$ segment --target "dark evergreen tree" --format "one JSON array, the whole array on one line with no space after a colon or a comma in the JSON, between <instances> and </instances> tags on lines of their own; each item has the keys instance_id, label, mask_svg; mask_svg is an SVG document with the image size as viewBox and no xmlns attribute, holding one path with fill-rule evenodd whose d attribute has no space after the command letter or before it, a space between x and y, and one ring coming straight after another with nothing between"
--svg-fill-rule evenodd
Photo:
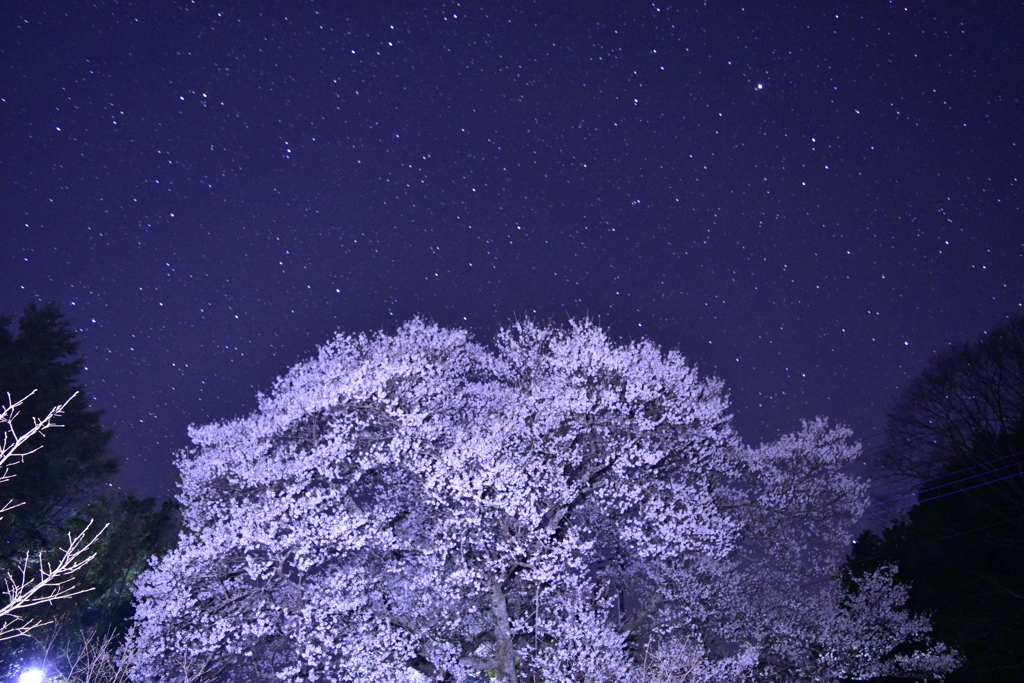
<instances>
[{"instance_id":1,"label":"dark evergreen tree","mask_svg":"<svg viewBox=\"0 0 1024 683\"><path fill-rule=\"evenodd\" d=\"M7 562L29 550L43 549L52 541L56 530L97 486L116 472L118 462L107 454L107 447L114 433L101 425L102 411L90 409L88 398L79 381L83 361L77 356L78 344L74 330L55 304L37 305L33 302L25 310L13 331L11 316L0 317L0 397L17 400L30 394L13 426L20 432L36 417L45 414L77 392L61 419L62 428L51 430L31 446L45 446L44 450L30 457L16 467L15 478L4 485L2 497L23 504L6 514L0 529L0 556Z\"/></svg>"},{"instance_id":2,"label":"dark evergreen tree","mask_svg":"<svg viewBox=\"0 0 1024 683\"><path fill-rule=\"evenodd\" d=\"M81 530L92 519L94 527L107 527L95 546L97 557L81 571L80 582L94 589L78 599L74 613L64 618L65 630L73 632L105 631L112 630L121 633L134 613L131 589L138 574L148 567L150 558L161 555L175 544L179 525L178 504L170 499L159 506L154 498L140 499L132 492L104 496L90 504L72 519L68 526L73 533Z\"/></svg>"},{"instance_id":3,"label":"dark evergreen tree","mask_svg":"<svg viewBox=\"0 0 1024 683\"><path fill-rule=\"evenodd\" d=\"M77 509L96 496L97 487L116 472L117 461L107 455L107 447L113 434L101 425L102 411L90 409L87 395L79 381L84 362L77 356L78 344L75 331L55 304L38 305L31 303L15 323L11 316L0 316L0 399L16 401L25 398L12 425L19 434L27 431L34 419L47 414L54 406L62 404L74 395L59 421L62 427L49 430L46 435L28 443L28 449L41 448L11 469L13 477L0 488L0 500L13 502L19 506L6 512L0 525L0 570L17 572L27 553L42 554L44 559L55 552L66 538L64 527ZM29 638L19 638L0 643L0 661L13 666L22 654L35 646ZM71 615L78 608L78 599L70 598L50 606L33 608L32 618L48 618L56 609ZM35 635L46 636L42 628Z\"/></svg>"},{"instance_id":4,"label":"dark evergreen tree","mask_svg":"<svg viewBox=\"0 0 1024 683\"><path fill-rule=\"evenodd\" d=\"M92 649L108 634L112 637L108 644L111 649L120 645L134 614L133 583L138 574L148 566L151 557L160 556L175 544L179 525L178 505L172 500L159 505L153 498L139 499L132 493L117 492L100 497L70 519L64 526L73 533L79 533L91 519L93 529L107 527L93 547L96 557L77 574L77 585L90 588L89 592L34 609L33 617L49 623L34 634L35 638L24 638L0 642L0 680L12 680L25 663L47 660L59 672L65 664L57 654L71 652L74 659L90 640Z\"/></svg>"}]
</instances>

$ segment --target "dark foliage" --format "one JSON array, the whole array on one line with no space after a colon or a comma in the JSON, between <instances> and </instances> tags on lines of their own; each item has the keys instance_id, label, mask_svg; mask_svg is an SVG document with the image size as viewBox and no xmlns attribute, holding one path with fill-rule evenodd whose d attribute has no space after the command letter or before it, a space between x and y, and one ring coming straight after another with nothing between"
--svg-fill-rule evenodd
<instances>
[{"instance_id":1,"label":"dark foliage","mask_svg":"<svg viewBox=\"0 0 1024 683\"><path fill-rule=\"evenodd\" d=\"M158 506L154 498L139 499L132 493L120 493L96 500L72 519L68 525L73 532L79 531L92 518L94 529L109 525L95 546L97 557L84 568L79 578L82 584L91 587L92 591L78 599L70 625L72 631L111 630L121 632L134 614L131 591L132 584L140 572L148 567L150 558L161 555L175 544L179 525L178 504L169 500Z\"/></svg>"},{"instance_id":2,"label":"dark foliage","mask_svg":"<svg viewBox=\"0 0 1024 683\"><path fill-rule=\"evenodd\" d=\"M849 574L857 575L883 564L898 564L900 580L911 582L911 610L932 615L936 637L959 650L966 660L962 668L948 677L950 683L1016 683L1024 679L1024 476L1024 423L1018 423L1002 434L976 433L969 448L950 458L941 476L922 487L921 503L913 508L907 521L890 526L879 536L866 531L859 539L846 567Z\"/></svg>"},{"instance_id":3,"label":"dark foliage","mask_svg":"<svg viewBox=\"0 0 1024 683\"><path fill-rule=\"evenodd\" d=\"M959 650L966 660L962 668L947 678L953 683L1013 683L1024 680L1024 474L1024 317L1017 317L987 333L974 343L955 346L935 356L888 413L888 432L892 445L881 459L881 465L917 493L919 502L906 520L890 526L880 535L864 532L847 563L847 575L857 575L883 564L897 564L900 579L911 583L910 609L932 615L936 637Z\"/></svg>"},{"instance_id":4,"label":"dark foliage","mask_svg":"<svg viewBox=\"0 0 1024 683\"><path fill-rule=\"evenodd\" d=\"M115 647L121 642L134 614L132 590L133 581L142 570L148 567L150 558L161 555L175 544L180 520L177 503L169 500L158 506L154 498L140 499L131 493L119 493L98 498L69 520L65 528L78 533L91 518L94 528L108 527L95 544L96 558L78 574L77 581L80 586L91 588L87 593L37 609L33 616L52 623L38 630L32 639L19 639L0 643L0 677L13 676L23 662L43 660L47 642L56 643L59 648L78 648L89 635L112 634Z\"/></svg>"},{"instance_id":5,"label":"dark foliage","mask_svg":"<svg viewBox=\"0 0 1024 683\"><path fill-rule=\"evenodd\" d=\"M46 556L55 552L66 538L65 527L77 509L95 497L98 487L116 471L117 461L107 455L107 447L114 433L101 426L102 411L90 409L86 393L78 380L84 363L77 355L78 345L75 332L55 304L38 305L31 303L14 325L12 316L0 316L0 399L16 401L26 397L12 426L18 434L27 431L34 420L77 394L67 405L58 427L28 443L27 449L42 447L12 468L13 478L0 487L0 500L13 502L19 506L8 511L0 524L0 570L15 572L27 554ZM21 638L0 643L0 660L9 665L16 662L18 653L32 646L32 640ZM54 608L72 615L78 604L77 598L60 601ZM31 617L52 617L51 610L36 607Z\"/></svg>"},{"instance_id":6,"label":"dark foliage","mask_svg":"<svg viewBox=\"0 0 1024 683\"><path fill-rule=\"evenodd\" d=\"M29 550L45 549L54 539L56 530L91 491L117 471L117 462L105 452L114 433L101 426L102 411L90 409L87 396L78 380L84 362L76 356L78 347L75 332L54 303L39 307L32 303L25 309L13 332L11 316L0 317L0 397L17 400L32 394L22 406L13 427L21 432L31 425L33 417L42 416L77 392L60 421L63 426L30 443L28 447L45 446L44 450L27 458L13 470L14 479L5 483L0 495L23 505L6 514L0 529L0 558L9 563Z\"/></svg>"}]
</instances>

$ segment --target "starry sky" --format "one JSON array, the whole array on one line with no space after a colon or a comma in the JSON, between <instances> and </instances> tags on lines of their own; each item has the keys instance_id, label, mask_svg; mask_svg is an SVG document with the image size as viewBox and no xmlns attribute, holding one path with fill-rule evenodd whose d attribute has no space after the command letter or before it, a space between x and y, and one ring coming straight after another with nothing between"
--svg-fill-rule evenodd
<instances>
[{"instance_id":1,"label":"starry sky","mask_svg":"<svg viewBox=\"0 0 1024 683\"><path fill-rule=\"evenodd\" d=\"M388 330L416 315L471 330L485 343L499 326L527 316L557 322L590 315L621 340L644 337L680 350L704 372L725 379L740 432L753 443L799 427L799 419L823 414L850 426L870 451L883 439L884 410L933 353L1024 312L1024 6L1016 2L554 2L295 2L6 0L0 20L0 312L17 314L31 301L57 301L81 333L85 385L117 434L113 451L125 460L119 483L149 496L173 493L172 453L187 444L186 425L244 415L255 407L255 394L337 332Z\"/></svg>"}]
</instances>

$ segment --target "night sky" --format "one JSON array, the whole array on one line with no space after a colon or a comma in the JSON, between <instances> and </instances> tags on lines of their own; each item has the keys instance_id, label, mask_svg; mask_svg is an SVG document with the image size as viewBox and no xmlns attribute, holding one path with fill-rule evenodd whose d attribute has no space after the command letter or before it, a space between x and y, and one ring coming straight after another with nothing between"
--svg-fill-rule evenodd
<instances>
[{"instance_id":1,"label":"night sky","mask_svg":"<svg viewBox=\"0 0 1024 683\"><path fill-rule=\"evenodd\" d=\"M1024 309L1024 5L1018 2L720 2L636 3L270 2L9 0L0 7L0 311L16 315L31 301L57 301L79 330L87 367L82 380L117 434L113 452L126 460L118 483L147 495L172 493L172 454L187 444L186 425L244 415L255 407L255 394L337 332L388 330L416 315L473 330L483 342L500 326L528 315L543 321L592 316L620 339L650 338L725 380L743 437L754 443L799 427L799 418L822 414L852 427L870 451L881 443L885 408L935 351L972 338Z\"/></svg>"}]
</instances>

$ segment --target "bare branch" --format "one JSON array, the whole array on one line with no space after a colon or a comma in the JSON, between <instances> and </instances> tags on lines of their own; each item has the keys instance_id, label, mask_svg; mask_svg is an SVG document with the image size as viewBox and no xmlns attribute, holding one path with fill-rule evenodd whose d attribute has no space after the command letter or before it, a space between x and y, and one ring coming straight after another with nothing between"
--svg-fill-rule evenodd
<instances>
[{"instance_id":1,"label":"bare branch","mask_svg":"<svg viewBox=\"0 0 1024 683\"><path fill-rule=\"evenodd\" d=\"M59 552L56 560L45 559L41 552L34 558L28 552L18 568L7 573L4 578L3 603L0 607L0 641L25 636L47 622L23 616L24 611L37 606L72 597L92 589L79 589L73 582L73 575L96 556L90 550L106 526L94 535L90 534L92 521L77 535L68 534L68 546ZM55 407L42 419L34 418L32 427L19 435L12 423L18 415L18 409L29 396L14 402L8 393L7 405L0 410L0 482L11 479L10 467L22 462L26 456L36 452L41 446L26 451L25 444L36 434L42 435L49 428L62 426L55 422L62 414L77 392L61 405ZM17 504L9 502L0 509L0 513L13 509Z\"/></svg>"}]
</instances>

